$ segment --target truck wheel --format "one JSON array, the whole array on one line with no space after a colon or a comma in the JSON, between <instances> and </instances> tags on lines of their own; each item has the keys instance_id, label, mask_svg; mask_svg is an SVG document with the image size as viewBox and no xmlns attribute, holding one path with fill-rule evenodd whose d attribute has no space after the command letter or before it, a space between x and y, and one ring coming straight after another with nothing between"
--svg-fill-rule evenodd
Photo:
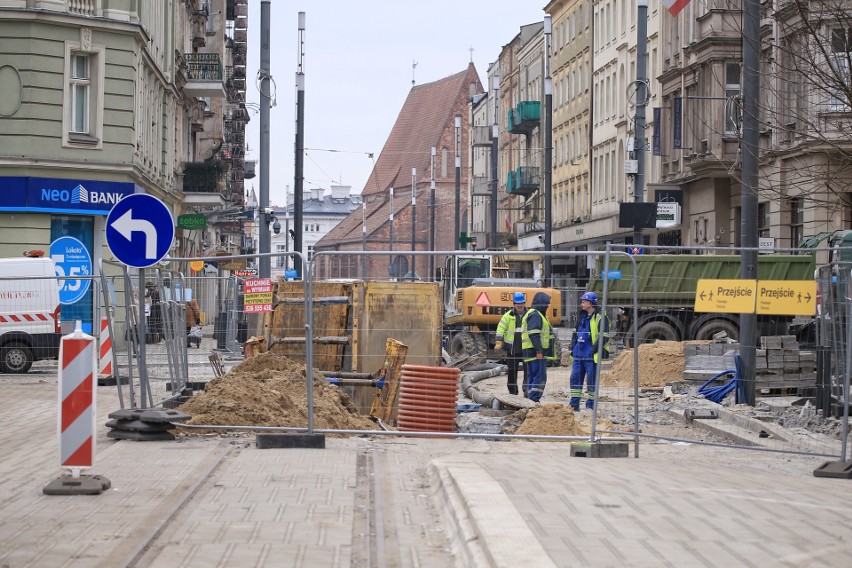
<instances>
[{"instance_id":1,"label":"truck wheel","mask_svg":"<svg viewBox=\"0 0 852 568\"><path fill-rule=\"evenodd\" d=\"M739 329L735 324L727 320L721 319L709 321L701 325L697 330L695 334L695 339L700 340L711 340L713 335L722 331L726 332L728 337L734 340L738 340L739 336Z\"/></svg>"},{"instance_id":2,"label":"truck wheel","mask_svg":"<svg viewBox=\"0 0 852 568\"><path fill-rule=\"evenodd\" d=\"M450 343L449 354L455 358L474 355L478 352L473 335L467 332L464 332L454 335Z\"/></svg>"},{"instance_id":3,"label":"truck wheel","mask_svg":"<svg viewBox=\"0 0 852 568\"><path fill-rule=\"evenodd\" d=\"M561 366L562 362L562 356L563 354L562 345L558 338L554 335L551 339L552 343L553 341L554 355L555 359L551 360L547 360L546 366L550 367L556 367Z\"/></svg>"},{"instance_id":4,"label":"truck wheel","mask_svg":"<svg viewBox=\"0 0 852 568\"><path fill-rule=\"evenodd\" d=\"M677 330L671 325L664 321L652 321L642 325L638 331L638 344L652 343L657 340L672 341L679 341Z\"/></svg>"},{"instance_id":5,"label":"truck wheel","mask_svg":"<svg viewBox=\"0 0 852 568\"><path fill-rule=\"evenodd\" d=\"M33 357L29 348L25 345L21 343L11 343L0 348L0 372L5 373L26 373L31 368L33 361Z\"/></svg>"}]
</instances>

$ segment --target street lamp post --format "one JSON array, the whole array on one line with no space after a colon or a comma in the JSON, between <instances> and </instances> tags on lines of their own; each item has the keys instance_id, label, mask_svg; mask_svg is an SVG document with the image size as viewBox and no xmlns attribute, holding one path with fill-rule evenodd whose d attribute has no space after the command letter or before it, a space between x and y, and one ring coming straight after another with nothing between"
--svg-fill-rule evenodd
<instances>
[{"instance_id":1,"label":"street lamp post","mask_svg":"<svg viewBox=\"0 0 852 568\"><path fill-rule=\"evenodd\" d=\"M393 273L393 247L394 231L393 233L394 225L393 221L394 213L394 188L390 186L389 191L389 263L389 277L399 277Z\"/></svg>"},{"instance_id":2,"label":"street lamp post","mask_svg":"<svg viewBox=\"0 0 852 568\"><path fill-rule=\"evenodd\" d=\"M435 173L436 149L434 145L431 149L431 158L430 167L431 171L430 192L430 243L429 248L430 252L435 252L435 197L436 188ZM434 255L430 255L429 260L429 274L427 275L427 279L431 279L434 274Z\"/></svg>"},{"instance_id":3,"label":"street lamp post","mask_svg":"<svg viewBox=\"0 0 852 568\"><path fill-rule=\"evenodd\" d=\"M460 247L460 233L461 229L460 214L460 193L461 165L461 117L456 115L455 120L455 202L455 216L454 239L453 250L458 250Z\"/></svg>"},{"instance_id":4,"label":"street lamp post","mask_svg":"<svg viewBox=\"0 0 852 568\"><path fill-rule=\"evenodd\" d=\"M498 97L500 82L500 76L496 74L492 76L492 89L494 93L494 115L492 127L491 164L491 208L490 212L491 228L491 237L490 248L495 251L497 247L497 228L498 206L498 135L499 131L498 120Z\"/></svg>"},{"instance_id":5,"label":"street lamp post","mask_svg":"<svg viewBox=\"0 0 852 568\"><path fill-rule=\"evenodd\" d=\"M544 83L545 95L545 109L544 134L545 138L544 159L544 196L545 204L544 250L548 254L552 249L552 80L550 72L550 44L552 29L551 15L547 14L544 18L545 51L544 55L545 77ZM551 264L552 260L549 255L545 255L543 281L552 286Z\"/></svg>"},{"instance_id":6,"label":"street lamp post","mask_svg":"<svg viewBox=\"0 0 852 568\"><path fill-rule=\"evenodd\" d=\"M411 280L414 281L416 272L415 271L415 262L416 256L414 253L416 249L416 172L417 172L416 168L412 168L411 195L412 202L411 221L411 248L412 252L411 263Z\"/></svg>"}]
</instances>

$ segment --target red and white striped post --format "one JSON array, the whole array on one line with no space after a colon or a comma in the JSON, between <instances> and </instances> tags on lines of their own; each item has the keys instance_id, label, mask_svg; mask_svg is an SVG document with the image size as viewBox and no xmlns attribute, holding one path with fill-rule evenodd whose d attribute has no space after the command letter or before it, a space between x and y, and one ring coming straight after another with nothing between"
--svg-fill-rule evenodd
<instances>
[{"instance_id":1,"label":"red and white striped post","mask_svg":"<svg viewBox=\"0 0 852 568\"><path fill-rule=\"evenodd\" d=\"M94 463L95 445L95 413L96 392L94 380L95 366L95 346L94 337L83 333L78 319L73 333L63 337L60 344L59 393L59 414L60 466L72 468L72 476L76 478L80 476L80 468L92 467Z\"/></svg>"},{"instance_id":2,"label":"red and white striped post","mask_svg":"<svg viewBox=\"0 0 852 568\"><path fill-rule=\"evenodd\" d=\"M111 336L110 335L108 322L106 318L101 319L99 342L99 380L104 379L109 379L113 378L113 353Z\"/></svg>"}]
</instances>

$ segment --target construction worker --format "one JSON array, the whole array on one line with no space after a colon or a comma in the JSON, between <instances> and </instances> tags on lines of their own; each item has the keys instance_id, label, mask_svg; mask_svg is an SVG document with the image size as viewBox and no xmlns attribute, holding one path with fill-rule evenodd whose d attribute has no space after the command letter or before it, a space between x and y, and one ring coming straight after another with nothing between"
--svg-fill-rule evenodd
<instances>
[{"instance_id":1,"label":"construction worker","mask_svg":"<svg viewBox=\"0 0 852 568\"><path fill-rule=\"evenodd\" d=\"M546 371L546 359L553 359L553 337L552 328L546 314L551 299L549 295L543 292L537 292L533 299L531 309L527 310L522 319L522 343L525 366L525 379L524 388L525 396L534 402L538 402L542 397L547 380Z\"/></svg>"},{"instance_id":2,"label":"construction worker","mask_svg":"<svg viewBox=\"0 0 852 568\"><path fill-rule=\"evenodd\" d=\"M515 292L512 297L513 308L504 313L497 327L495 348L498 352L504 349L508 373L507 387L510 394L518 394L518 368L522 361L522 319L526 311L526 295L522 292Z\"/></svg>"},{"instance_id":3,"label":"construction worker","mask_svg":"<svg viewBox=\"0 0 852 568\"><path fill-rule=\"evenodd\" d=\"M598 296L593 292L585 292L580 299L581 316L573 335L571 345L572 369L570 377L569 403L575 412L579 410L584 378L587 386L587 394L586 409L594 409L597 373L597 365L599 361L599 339L604 341L604 354L608 353L608 321L598 310Z\"/></svg>"}]
</instances>

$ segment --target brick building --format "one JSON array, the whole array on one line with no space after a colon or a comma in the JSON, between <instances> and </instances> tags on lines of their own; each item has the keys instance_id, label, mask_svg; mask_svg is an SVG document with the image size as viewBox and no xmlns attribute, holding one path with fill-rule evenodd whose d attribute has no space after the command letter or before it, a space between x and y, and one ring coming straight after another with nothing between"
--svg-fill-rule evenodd
<instances>
[{"instance_id":1,"label":"brick building","mask_svg":"<svg viewBox=\"0 0 852 568\"><path fill-rule=\"evenodd\" d=\"M415 274L426 281L441 260L392 253L398 251L452 250L456 248L453 234L455 222L455 117L461 117L461 194L460 231L464 231L467 224L467 191L470 108L471 97L483 90L474 66L470 64L465 70L438 81L412 87L362 192L364 207L348 216L315 245L315 252L352 251L375 251L390 252L385 256L321 256L317 258L317 275L328 278L362 278L369 279L400 278L411 272L413 259ZM433 169L435 182L434 226L430 205L432 173ZM436 149L433 165L432 147ZM412 217L415 228L412 240ZM412 189L415 203L412 207Z\"/></svg>"}]
</instances>

